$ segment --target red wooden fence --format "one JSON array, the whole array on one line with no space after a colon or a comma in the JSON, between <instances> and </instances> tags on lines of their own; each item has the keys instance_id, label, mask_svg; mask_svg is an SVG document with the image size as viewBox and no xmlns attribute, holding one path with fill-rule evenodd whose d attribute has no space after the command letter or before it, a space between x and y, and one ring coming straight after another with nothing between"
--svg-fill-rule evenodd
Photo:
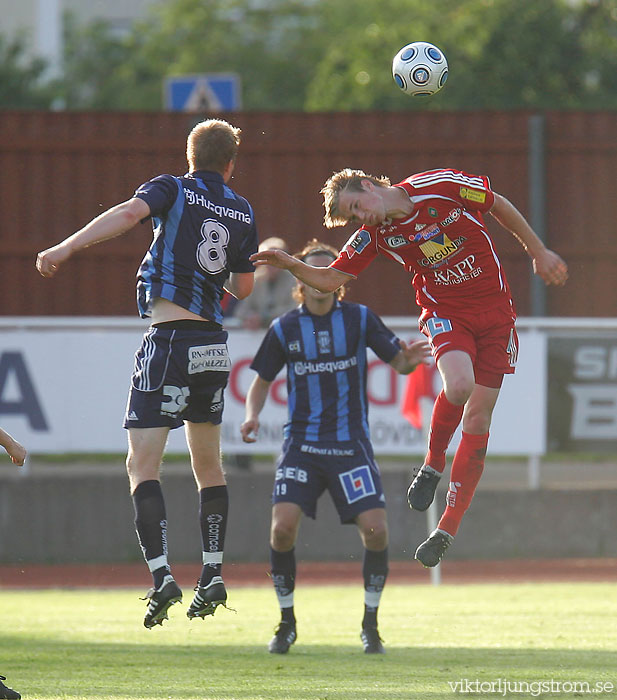
<instances>
[{"instance_id":1,"label":"red wooden fence","mask_svg":"<svg viewBox=\"0 0 617 700\"><path fill-rule=\"evenodd\" d=\"M176 113L76 113L0 112L0 290L2 315L135 315L134 274L152 235L149 225L140 226L125 236L87 250L68 263L52 281L41 278L34 268L35 253L57 242L111 205L130 197L137 185L163 171L181 175L186 169L184 154L186 134L201 116ZM490 176L492 185L528 215L528 113L520 112L423 113L233 113L225 116L243 130L243 141L232 185L253 203L261 238L276 235L286 238L295 251L310 237L319 237L340 247L352 229L325 230L322 225L321 186L330 173L348 165L400 180L417 170L450 166ZM617 113L555 112L546 113L546 240L571 266L568 286L547 291L547 313L553 316L617 316L617 257L615 175L617 171ZM382 315L416 315L408 273L390 261L378 260L349 287L348 298L366 303ZM486 217L507 272L520 315L530 315L530 262L515 239Z\"/></svg>"}]
</instances>

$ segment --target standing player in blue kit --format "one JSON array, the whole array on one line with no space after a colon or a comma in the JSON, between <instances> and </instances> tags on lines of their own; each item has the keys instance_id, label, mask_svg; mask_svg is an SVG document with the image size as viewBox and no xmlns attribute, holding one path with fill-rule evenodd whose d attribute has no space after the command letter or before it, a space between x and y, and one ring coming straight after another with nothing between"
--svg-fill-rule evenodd
<instances>
[{"instance_id":1,"label":"standing player in blue kit","mask_svg":"<svg viewBox=\"0 0 617 700\"><path fill-rule=\"evenodd\" d=\"M281 610L281 621L269 646L270 653L286 653L297 637L293 600L296 574L295 544L302 514L315 518L318 499L326 489L330 492L342 523L357 525L365 549L363 568L365 603L361 637L366 653L385 653L377 626L377 612L388 571L388 533L383 490L369 435L367 396L367 348L371 349L399 373L408 374L429 355L428 344L421 340L408 345L393 334L373 312L363 305L341 302L344 288L324 293L298 281L296 296L301 305L273 321L251 365L257 373L247 395L245 421L240 428L244 442L256 442L259 428L259 418L272 382L282 368L286 366L289 419L284 428L284 442L275 477L270 545L272 578ZM338 250L313 239L296 257L314 267L327 267L338 257Z\"/></svg>"},{"instance_id":2,"label":"standing player in blue kit","mask_svg":"<svg viewBox=\"0 0 617 700\"><path fill-rule=\"evenodd\" d=\"M130 199L106 211L59 244L38 254L37 268L44 277L52 277L66 260L78 251L124 233L151 217L155 235L137 273L137 297L140 316L153 321L137 351L124 424L128 431L127 469L134 506L137 536L154 583L146 596L147 606L144 624L149 629L164 622L170 605L180 601L183 595L172 575L168 559L166 510L160 480L160 467L169 431L184 424L194 477L199 491L199 520L203 545L202 570L187 616L191 618L209 616L228 599L221 573L228 509L228 494L220 457L220 427L230 363L222 321L221 300L225 290L240 300L252 292L255 268L248 257L257 250L258 237L251 204L227 186L235 166L241 131L223 120L211 119L196 124L187 138L188 173L181 177L163 174L141 185Z\"/></svg>"}]
</instances>

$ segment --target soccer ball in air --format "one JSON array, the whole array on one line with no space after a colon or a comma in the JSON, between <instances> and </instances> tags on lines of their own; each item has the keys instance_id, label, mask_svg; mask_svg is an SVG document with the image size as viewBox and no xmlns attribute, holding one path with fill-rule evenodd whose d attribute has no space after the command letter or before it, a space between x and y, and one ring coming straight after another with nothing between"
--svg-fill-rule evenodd
<instances>
[{"instance_id":1,"label":"soccer ball in air","mask_svg":"<svg viewBox=\"0 0 617 700\"><path fill-rule=\"evenodd\" d=\"M416 41L405 46L393 57L392 68L393 78L400 89L407 94L414 96L426 96L436 94L444 85L448 76L448 66L446 58L443 52L431 43L420 41Z\"/></svg>"}]
</instances>

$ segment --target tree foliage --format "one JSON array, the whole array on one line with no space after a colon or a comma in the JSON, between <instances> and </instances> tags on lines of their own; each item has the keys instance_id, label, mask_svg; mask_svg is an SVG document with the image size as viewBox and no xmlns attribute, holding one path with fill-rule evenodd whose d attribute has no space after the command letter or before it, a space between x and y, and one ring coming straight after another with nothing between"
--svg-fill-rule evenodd
<instances>
[{"instance_id":1,"label":"tree foliage","mask_svg":"<svg viewBox=\"0 0 617 700\"><path fill-rule=\"evenodd\" d=\"M617 107L616 62L617 58L617 3L613 0L592 0L575 3L564 0L442 0L431 4L420 0L373 0L355 6L352 21L344 21L352 15L339 0L323 0L319 4L329 27L338 27L335 41L327 41L307 91L305 108L312 110L349 109L476 109L547 108L551 109ZM431 41L445 51L449 64L449 81L437 97L409 98L394 90L389 69L391 58L402 45L418 39Z\"/></svg>"},{"instance_id":2,"label":"tree foliage","mask_svg":"<svg viewBox=\"0 0 617 700\"><path fill-rule=\"evenodd\" d=\"M49 84L44 84L41 79L47 68L46 61L37 58L31 59L26 58L26 42L24 37L20 36L10 41L0 35L0 109L45 109L51 106L53 98L53 87Z\"/></svg>"},{"instance_id":3,"label":"tree foliage","mask_svg":"<svg viewBox=\"0 0 617 700\"><path fill-rule=\"evenodd\" d=\"M154 5L150 15L135 24L130 36L114 39L103 22L68 33L66 70L69 85L67 103L68 107L91 107L161 109L164 78L189 74L237 72L241 77L244 106L249 109L272 110L281 109L302 110L304 106L304 89L312 63L310 46L300 54L297 47L311 22L313 10L302 0L272 0L263 6L249 0L173 0Z\"/></svg>"},{"instance_id":4,"label":"tree foliage","mask_svg":"<svg viewBox=\"0 0 617 700\"><path fill-rule=\"evenodd\" d=\"M68 108L161 110L164 79L184 74L234 72L241 77L244 110L302 110L307 111L449 109L617 109L617 0L363 0L354 4L340 0L164 0L153 5L147 17L136 22L128 35L117 38L103 21L79 28L69 17L66 24L65 77L60 91ZM449 60L450 76L447 85L436 97L410 99L396 88L390 72L391 59L401 46L420 38L440 46ZM7 75L16 84L36 83L38 63L30 67L31 74L19 73L0 42L0 76Z\"/></svg>"},{"instance_id":5,"label":"tree foliage","mask_svg":"<svg viewBox=\"0 0 617 700\"><path fill-rule=\"evenodd\" d=\"M64 78L62 89L62 98L67 109L118 109L122 110L161 109L161 81L165 69L164 64L148 61L143 34L135 29L127 37L119 38L113 34L107 21L99 21L80 27L71 15L66 15L64 29L65 39Z\"/></svg>"}]
</instances>

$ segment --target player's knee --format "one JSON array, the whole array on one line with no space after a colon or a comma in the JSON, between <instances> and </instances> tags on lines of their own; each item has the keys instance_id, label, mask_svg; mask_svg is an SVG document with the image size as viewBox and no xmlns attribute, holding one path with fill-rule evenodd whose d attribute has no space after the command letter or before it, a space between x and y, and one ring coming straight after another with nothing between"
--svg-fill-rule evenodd
<instances>
[{"instance_id":1,"label":"player's knee","mask_svg":"<svg viewBox=\"0 0 617 700\"><path fill-rule=\"evenodd\" d=\"M491 419L490 414L489 416L480 414L472 414L465 417L462 428L465 432L473 434L483 434L489 431Z\"/></svg>"},{"instance_id":2,"label":"player's knee","mask_svg":"<svg viewBox=\"0 0 617 700\"><path fill-rule=\"evenodd\" d=\"M295 528L290 524L283 522L273 522L271 529L271 539L270 543L273 549L277 551L288 551L295 545Z\"/></svg>"},{"instance_id":3,"label":"player's knee","mask_svg":"<svg viewBox=\"0 0 617 700\"><path fill-rule=\"evenodd\" d=\"M130 479L134 479L137 475L138 470L137 469L137 463L133 453L129 452L126 458L125 463L127 473Z\"/></svg>"},{"instance_id":4,"label":"player's knee","mask_svg":"<svg viewBox=\"0 0 617 700\"><path fill-rule=\"evenodd\" d=\"M473 405L471 401L466 407L463 417L463 422L462 427L465 432L473 434L483 434L489 431L492 415L492 411L481 405Z\"/></svg>"},{"instance_id":5,"label":"player's knee","mask_svg":"<svg viewBox=\"0 0 617 700\"><path fill-rule=\"evenodd\" d=\"M446 397L450 403L458 406L462 406L467 402L471 395L474 387L474 382L466 377L461 377L448 382L444 388L444 390Z\"/></svg>"},{"instance_id":6,"label":"player's knee","mask_svg":"<svg viewBox=\"0 0 617 700\"><path fill-rule=\"evenodd\" d=\"M130 489L132 493L138 485L145 481L156 480L160 480L160 462L153 458L146 458L143 456L139 456L139 453L129 450L125 463L129 480Z\"/></svg>"},{"instance_id":7,"label":"player's knee","mask_svg":"<svg viewBox=\"0 0 617 700\"><path fill-rule=\"evenodd\" d=\"M364 545L367 549L378 551L385 549L388 543L388 532L386 522L376 522L368 526L362 528L361 532Z\"/></svg>"}]
</instances>

